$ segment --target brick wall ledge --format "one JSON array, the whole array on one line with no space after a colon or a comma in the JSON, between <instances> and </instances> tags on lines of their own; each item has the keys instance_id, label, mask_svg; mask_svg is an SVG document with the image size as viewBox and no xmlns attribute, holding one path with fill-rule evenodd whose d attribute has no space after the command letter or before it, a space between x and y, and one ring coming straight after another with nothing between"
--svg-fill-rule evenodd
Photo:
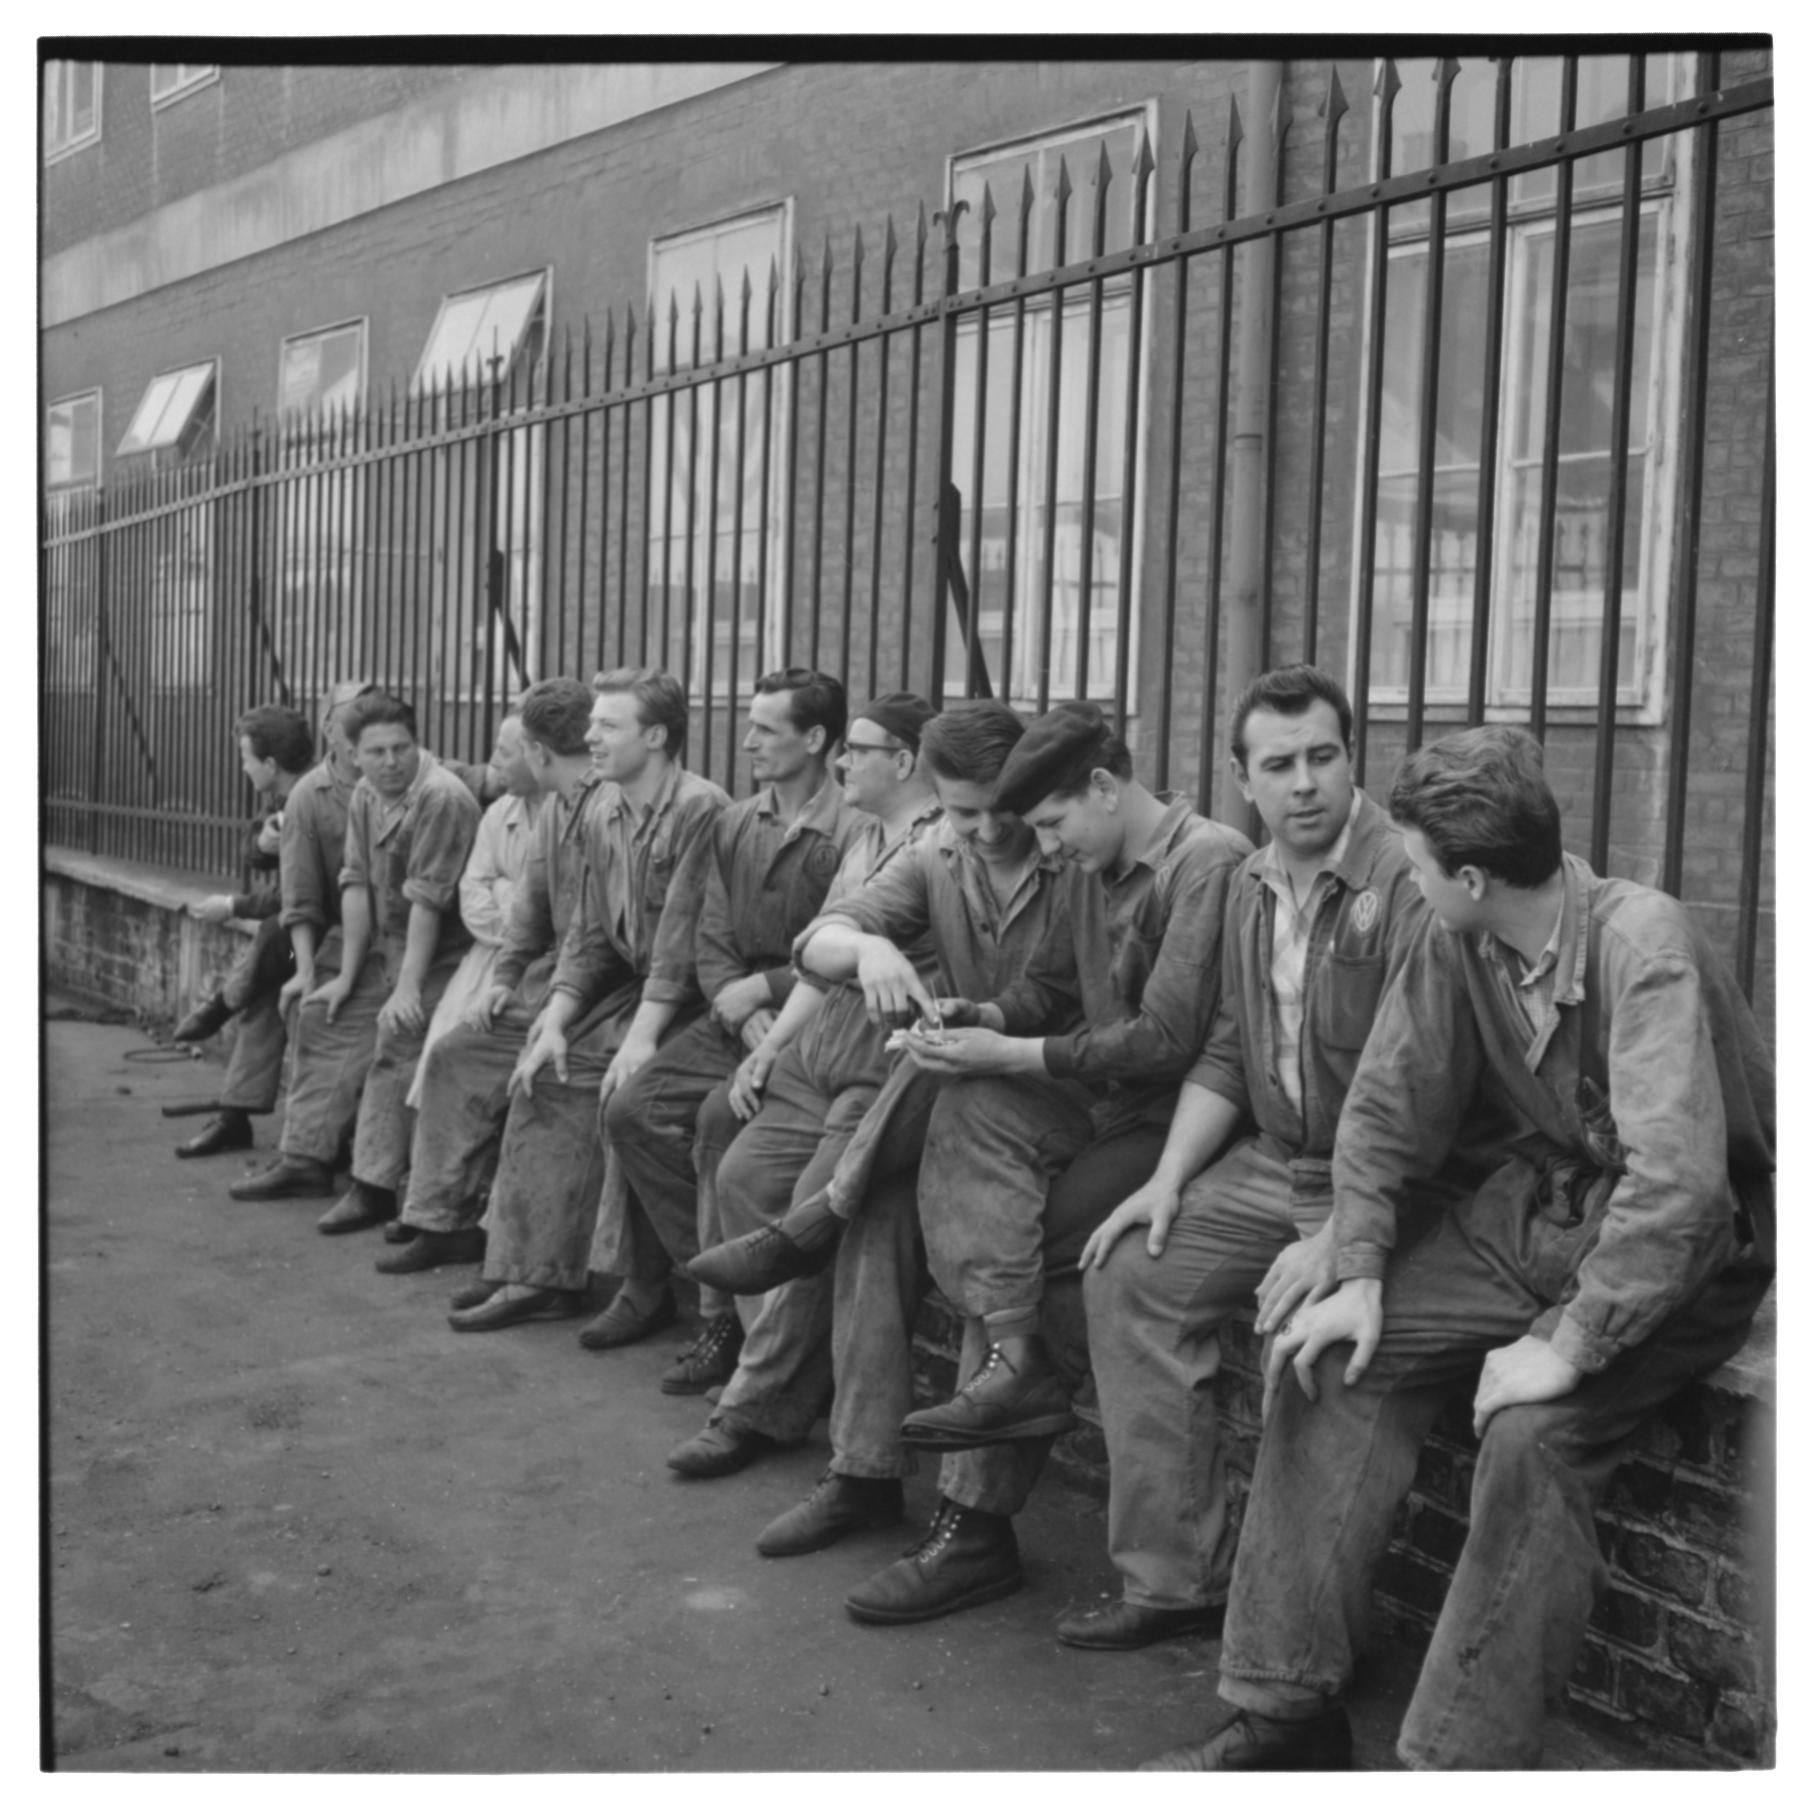
<instances>
[{"instance_id":1,"label":"brick wall ledge","mask_svg":"<svg viewBox=\"0 0 1806 1809\"><path fill-rule=\"evenodd\" d=\"M238 891L237 879L213 884L189 871L93 854L59 845L45 845L43 856L45 872L172 911L185 912L188 906L223 890ZM254 935L256 925L233 919L225 926L246 937Z\"/></svg>"}]
</instances>

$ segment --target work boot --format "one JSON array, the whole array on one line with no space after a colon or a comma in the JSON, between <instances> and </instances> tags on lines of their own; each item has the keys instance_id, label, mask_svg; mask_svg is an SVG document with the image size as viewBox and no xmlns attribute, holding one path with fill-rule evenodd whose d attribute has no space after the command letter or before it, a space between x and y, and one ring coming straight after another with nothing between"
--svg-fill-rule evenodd
<instances>
[{"instance_id":1,"label":"work boot","mask_svg":"<svg viewBox=\"0 0 1806 1809\"><path fill-rule=\"evenodd\" d=\"M354 1178L351 1186L317 1222L317 1229L324 1235L341 1235L374 1227L397 1217L398 1205L394 1190L369 1184Z\"/></svg>"},{"instance_id":2,"label":"work boot","mask_svg":"<svg viewBox=\"0 0 1806 1809\"><path fill-rule=\"evenodd\" d=\"M1093 1613L1068 1615L1056 1623L1056 1638L1065 1645L1089 1650L1118 1651L1137 1649L1167 1639L1193 1635L1210 1638L1221 1637L1225 1612L1224 1604L1182 1607L1156 1607L1119 1600Z\"/></svg>"},{"instance_id":3,"label":"work boot","mask_svg":"<svg viewBox=\"0 0 1806 1809\"><path fill-rule=\"evenodd\" d=\"M467 1228L448 1232L420 1231L416 1237L375 1262L376 1272L395 1275L424 1272L441 1266L482 1262L485 1253L486 1236L480 1228Z\"/></svg>"},{"instance_id":4,"label":"work boot","mask_svg":"<svg viewBox=\"0 0 1806 1809\"><path fill-rule=\"evenodd\" d=\"M1023 1579L1011 1519L977 1510L942 1497L928 1536L845 1598L847 1613L857 1621L876 1624L905 1624L930 1619L1007 1596L1021 1587Z\"/></svg>"},{"instance_id":5,"label":"work boot","mask_svg":"<svg viewBox=\"0 0 1806 1809\"><path fill-rule=\"evenodd\" d=\"M178 1145L175 1152L178 1158L191 1159L253 1147L254 1137L249 1115L241 1109L225 1107L193 1137Z\"/></svg>"},{"instance_id":6,"label":"work boot","mask_svg":"<svg viewBox=\"0 0 1806 1809\"><path fill-rule=\"evenodd\" d=\"M660 1378L661 1392L674 1395L701 1394L731 1378L744 1342L744 1332L737 1314L731 1311L704 1319L699 1336L680 1351L675 1361Z\"/></svg>"},{"instance_id":7,"label":"work boot","mask_svg":"<svg viewBox=\"0 0 1806 1809\"><path fill-rule=\"evenodd\" d=\"M274 1166L230 1184L229 1197L242 1201L263 1201L295 1197L331 1195L333 1188L332 1169L325 1163L311 1157L283 1155Z\"/></svg>"},{"instance_id":8,"label":"work boot","mask_svg":"<svg viewBox=\"0 0 1806 1809\"><path fill-rule=\"evenodd\" d=\"M817 1274L831 1264L846 1223L826 1207L826 1193L819 1193L791 1208L775 1226L765 1226L700 1253L685 1266L688 1274L699 1283L735 1295L763 1294L789 1281Z\"/></svg>"},{"instance_id":9,"label":"work boot","mask_svg":"<svg viewBox=\"0 0 1806 1809\"><path fill-rule=\"evenodd\" d=\"M675 1447L667 1457L668 1466L683 1475L696 1479L712 1479L736 1473L775 1443L767 1434L721 1422L712 1422L698 1434Z\"/></svg>"},{"instance_id":10,"label":"work boot","mask_svg":"<svg viewBox=\"0 0 1806 1809\"><path fill-rule=\"evenodd\" d=\"M605 1350L639 1341L672 1323L676 1317L676 1303L669 1287L663 1287L651 1302L646 1302L631 1291L632 1283L620 1289L606 1307L579 1330L578 1341L586 1349Z\"/></svg>"},{"instance_id":11,"label":"work boot","mask_svg":"<svg viewBox=\"0 0 1806 1809\"><path fill-rule=\"evenodd\" d=\"M506 1285L500 1281L478 1279L457 1290L450 1298L448 1304L453 1312L466 1311L485 1304Z\"/></svg>"},{"instance_id":12,"label":"work boot","mask_svg":"<svg viewBox=\"0 0 1806 1809\"><path fill-rule=\"evenodd\" d=\"M1202 1744L1171 1749L1137 1768L1146 1771L1307 1771L1353 1769L1351 1726L1346 1711L1339 1707L1305 1720L1275 1720L1243 1709Z\"/></svg>"},{"instance_id":13,"label":"work boot","mask_svg":"<svg viewBox=\"0 0 1806 1809\"><path fill-rule=\"evenodd\" d=\"M947 1403L907 1415L902 1424L901 1438L906 1445L933 1450L956 1450L1065 1432L1078 1425L1065 1389L1054 1372L1039 1335L1006 1338L991 1346L982 1365Z\"/></svg>"},{"instance_id":14,"label":"work boot","mask_svg":"<svg viewBox=\"0 0 1806 1809\"><path fill-rule=\"evenodd\" d=\"M396 1219L385 1225L382 1235L384 1243L395 1245L411 1243L419 1234L418 1228L400 1219Z\"/></svg>"},{"instance_id":15,"label":"work boot","mask_svg":"<svg viewBox=\"0 0 1806 1809\"><path fill-rule=\"evenodd\" d=\"M755 1542L759 1554L773 1559L820 1551L856 1529L889 1525L903 1518L902 1482L896 1478L872 1478L840 1474L831 1470L824 1473L806 1499L771 1521Z\"/></svg>"},{"instance_id":16,"label":"work boot","mask_svg":"<svg viewBox=\"0 0 1806 1809\"><path fill-rule=\"evenodd\" d=\"M216 992L196 1006L181 1020L172 1033L172 1041L179 1043L197 1043L215 1035L234 1013L220 992Z\"/></svg>"}]
</instances>

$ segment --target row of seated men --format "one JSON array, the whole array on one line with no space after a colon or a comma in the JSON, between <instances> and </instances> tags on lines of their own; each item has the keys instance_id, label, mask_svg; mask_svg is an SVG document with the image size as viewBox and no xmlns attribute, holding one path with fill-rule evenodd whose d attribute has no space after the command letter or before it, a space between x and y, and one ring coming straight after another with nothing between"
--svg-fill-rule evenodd
<instances>
[{"instance_id":1,"label":"row of seated men","mask_svg":"<svg viewBox=\"0 0 1806 1809\"><path fill-rule=\"evenodd\" d=\"M668 1462L688 1479L725 1478L828 1417L831 1463L811 1493L756 1536L761 1554L789 1559L899 1518L914 1453L940 1455L940 1501L927 1534L847 1596L849 1614L871 1625L917 1622L1004 1597L1024 1581L1013 1527L1090 1368L1110 1460L1109 1546L1121 1599L1056 1626L1068 1645L1116 1651L1183 1634L1220 1638L1225 1723L1157 1768L1338 1768L1351 1762L1344 1706L1375 1570L1422 1441L1451 1396L1470 1392L1479 1447L1468 1536L1398 1741L1411 1767L1525 1767L1540 1757L1544 1709L1573 1665L1603 1571L1592 1511L1641 1421L1736 1350L1773 1275L1773 1061L1742 996L1678 902L1568 855L1537 742L1509 726L1468 729L1407 756L1386 807L1353 782L1349 701L1322 670L1294 665L1257 679L1230 715L1231 772L1267 832L1264 846L1145 786L1104 713L1070 704L1027 724L1004 704L877 696L852 718L833 678L793 667L758 681L745 742L757 791L738 803L681 765L689 705L669 675L639 668L533 685L502 729L489 773L449 768L419 747L407 705L363 687L334 694L318 767L293 712L255 710L238 725L246 774L281 803L279 914L294 960L268 1011L293 1049L280 1161L230 1189L241 1200L329 1193L344 1144L353 1182L319 1223L330 1234L387 1226L386 1273L482 1261L449 1315L462 1333L585 1315L593 1275L617 1284L579 1341L607 1351L671 1324L675 1271L699 1284L701 1325L661 1384L714 1404ZM1221 1326L1248 1303L1266 1340L1264 1434L1238 1537L1212 1399ZM910 1329L930 1277L965 1322L957 1392L942 1405L912 1408Z\"/></svg>"}]
</instances>

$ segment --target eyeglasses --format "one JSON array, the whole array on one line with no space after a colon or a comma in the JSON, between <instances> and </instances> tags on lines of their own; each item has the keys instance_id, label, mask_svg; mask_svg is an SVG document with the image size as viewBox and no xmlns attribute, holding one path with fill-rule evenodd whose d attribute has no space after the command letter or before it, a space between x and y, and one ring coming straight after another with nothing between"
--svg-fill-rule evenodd
<instances>
[{"instance_id":1,"label":"eyeglasses","mask_svg":"<svg viewBox=\"0 0 1806 1809\"><path fill-rule=\"evenodd\" d=\"M873 752L890 753L905 751L900 745L849 741L844 744L844 751L849 756L860 753L869 753Z\"/></svg>"}]
</instances>

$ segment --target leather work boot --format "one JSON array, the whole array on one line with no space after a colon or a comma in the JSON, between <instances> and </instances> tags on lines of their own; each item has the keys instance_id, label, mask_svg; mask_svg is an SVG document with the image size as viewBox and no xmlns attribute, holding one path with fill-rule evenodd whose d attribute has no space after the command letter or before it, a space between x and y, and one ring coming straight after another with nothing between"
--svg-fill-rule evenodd
<instances>
[{"instance_id":1,"label":"leather work boot","mask_svg":"<svg viewBox=\"0 0 1806 1809\"><path fill-rule=\"evenodd\" d=\"M685 1266L688 1274L697 1282L736 1295L761 1295L791 1280L818 1274L832 1263L845 1223L827 1207L824 1193L793 1206L775 1226L765 1226L700 1253Z\"/></svg>"},{"instance_id":2,"label":"leather work boot","mask_svg":"<svg viewBox=\"0 0 1806 1809\"><path fill-rule=\"evenodd\" d=\"M384 1243L395 1245L412 1243L418 1234L418 1228L397 1219L385 1225L382 1235Z\"/></svg>"},{"instance_id":3,"label":"leather work boot","mask_svg":"<svg viewBox=\"0 0 1806 1809\"><path fill-rule=\"evenodd\" d=\"M1346 1711L1339 1707L1306 1720L1283 1722L1242 1710L1203 1743L1171 1750L1143 1763L1138 1769L1146 1771L1289 1771L1352 1770L1352 1732Z\"/></svg>"},{"instance_id":4,"label":"leather work boot","mask_svg":"<svg viewBox=\"0 0 1806 1809\"><path fill-rule=\"evenodd\" d=\"M661 1376L660 1386L663 1393L675 1395L701 1394L732 1377L744 1339L744 1331L736 1313L730 1312L705 1319L698 1337L680 1351L675 1361Z\"/></svg>"},{"instance_id":5,"label":"leather work boot","mask_svg":"<svg viewBox=\"0 0 1806 1809\"><path fill-rule=\"evenodd\" d=\"M1007 1596L1021 1587L1023 1579L1011 1519L966 1507L942 1497L927 1537L846 1597L845 1606L853 1620L874 1624L903 1624L927 1620Z\"/></svg>"},{"instance_id":6,"label":"leather work boot","mask_svg":"<svg viewBox=\"0 0 1806 1809\"><path fill-rule=\"evenodd\" d=\"M241 1109L226 1107L193 1137L178 1145L175 1152L178 1158L189 1159L249 1148L255 1143L249 1115Z\"/></svg>"},{"instance_id":7,"label":"leather work boot","mask_svg":"<svg viewBox=\"0 0 1806 1809\"><path fill-rule=\"evenodd\" d=\"M908 1446L934 1450L956 1450L1065 1432L1078 1425L1065 1389L1053 1371L1039 1336L1007 1339L992 1345L982 1365L946 1404L910 1413L902 1422L901 1439Z\"/></svg>"},{"instance_id":8,"label":"leather work boot","mask_svg":"<svg viewBox=\"0 0 1806 1809\"><path fill-rule=\"evenodd\" d=\"M872 1478L839 1474L830 1470L822 1475L808 1497L770 1522L756 1541L756 1548L763 1557L778 1558L820 1551L856 1529L890 1525L903 1517L902 1482L896 1478Z\"/></svg>"},{"instance_id":9,"label":"leather work boot","mask_svg":"<svg viewBox=\"0 0 1806 1809\"><path fill-rule=\"evenodd\" d=\"M233 1014L221 993L216 992L196 1006L181 1021L172 1032L172 1041L179 1043L193 1043L203 1041L217 1033Z\"/></svg>"},{"instance_id":10,"label":"leather work boot","mask_svg":"<svg viewBox=\"0 0 1806 1809\"><path fill-rule=\"evenodd\" d=\"M671 1324L677 1316L676 1301L666 1286L651 1306L638 1305L629 1298L626 1288L621 1289L601 1312L588 1321L579 1331L578 1342L588 1350L606 1350L639 1341Z\"/></svg>"},{"instance_id":11,"label":"leather work boot","mask_svg":"<svg viewBox=\"0 0 1806 1809\"><path fill-rule=\"evenodd\" d=\"M768 1435L722 1422L711 1422L698 1434L676 1446L666 1458L667 1465L680 1474L695 1479L713 1479L736 1473L776 1443Z\"/></svg>"},{"instance_id":12,"label":"leather work boot","mask_svg":"<svg viewBox=\"0 0 1806 1809\"><path fill-rule=\"evenodd\" d=\"M447 1303L452 1311L467 1311L484 1304L504 1286L503 1282L479 1279L454 1292Z\"/></svg>"},{"instance_id":13,"label":"leather work boot","mask_svg":"<svg viewBox=\"0 0 1806 1809\"><path fill-rule=\"evenodd\" d=\"M1167 1639L1185 1636L1220 1638L1225 1614L1225 1604L1171 1608L1150 1606L1119 1600L1095 1612L1065 1616L1056 1625L1056 1638L1065 1645L1089 1650L1118 1651L1137 1649Z\"/></svg>"},{"instance_id":14,"label":"leather work boot","mask_svg":"<svg viewBox=\"0 0 1806 1809\"><path fill-rule=\"evenodd\" d=\"M418 1273L448 1265L476 1263L483 1260L486 1244L486 1234L479 1228L467 1228L449 1232L421 1231L416 1237L375 1262L376 1272L392 1275Z\"/></svg>"},{"instance_id":15,"label":"leather work boot","mask_svg":"<svg viewBox=\"0 0 1806 1809\"><path fill-rule=\"evenodd\" d=\"M394 1190L371 1185L354 1178L351 1186L317 1222L316 1228L324 1235L342 1235L374 1227L395 1218L399 1208Z\"/></svg>"},{"instance_id":16,"label":"leather work boot","mask_svg":"<svg viewBox=\"0 0 1806 1809\"><path fill-rule=\"evenodd\" d=\"M332 1169L315 1158L283 1155L272 1167L233 1183L228 1189L229 1197L242 1201L263 1201L295 1197L331 1195L333 1188Z\"/></svg>"}]
</instances>

